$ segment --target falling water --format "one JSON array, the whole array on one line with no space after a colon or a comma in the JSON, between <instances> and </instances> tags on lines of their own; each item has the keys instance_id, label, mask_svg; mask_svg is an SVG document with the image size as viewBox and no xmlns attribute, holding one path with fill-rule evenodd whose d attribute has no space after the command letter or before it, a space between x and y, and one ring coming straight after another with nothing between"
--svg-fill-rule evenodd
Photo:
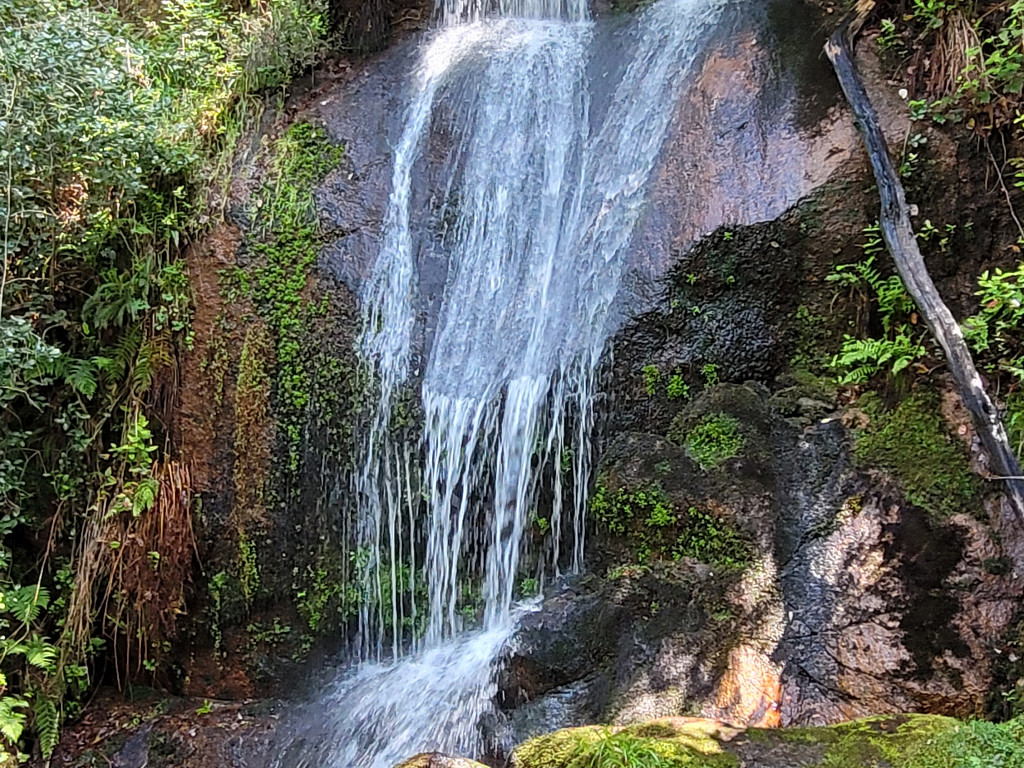
<instances>
[{"instance_id":1,"label":"falling water","mask_svg":"<svg viewBox=\"0 0 1024 768\"><path fill-rule=\"evenodd\" d=\"M363 591L358 652L363 664L341 679L318 706L329 714L300 738L279 765L385 768L416 752L433 749L474 755L483 749L477 725L494 698L493 667L515 623L513 599L525 537L544 487L550 499L548 551L540 554L549 571L582 566L597 366L614 321L611 310L625 267L625 254L681 88L726 0L661 0L637 17L628 60L611 89L593 84L594 29L584 0L500 0L496 14L474 0L443 0L438 27L424 43L402 134L396 144L391 192L381 250L365 295L364 354L376 373L379 391L354 489L359 502L359 547ZM456 143L445 171L442 210L449 227L436 241L418 243L411 229L414 170L441 119ZM448 277L437 327L422 371L414 370L413 341L417 320L417 261L424 249L440 249L448 264ZM471 585L480 585L483 603L482 628L464 633L460 602ZM418 382L423 434L409 438L400 412Z\"/></svg>"}]
</instances>

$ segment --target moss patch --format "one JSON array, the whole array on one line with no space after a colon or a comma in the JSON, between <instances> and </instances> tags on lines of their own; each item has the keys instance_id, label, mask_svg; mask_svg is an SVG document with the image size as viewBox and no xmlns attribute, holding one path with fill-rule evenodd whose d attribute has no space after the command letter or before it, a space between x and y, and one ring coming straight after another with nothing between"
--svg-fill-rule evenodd
<instances>
[{"instance_id":1,"label":"moss patch","mask_svg":"<svg viewBox=\"0 0 1024 768\"><path fill-rule=\"evenodd\" d=\"M713 721L673 718L619 729L596 726L563 730L529 741L516 750L513 760L514 768L724 768L746 764L775 768L1024 768L1024 718L1002 724L979 722L966 723L939 716L913 715L870 718L834 726L740 731Z\"/></svg>"},{"instance_id":2,"label":"moss patch","mask_svg":"<svg viewBox=\"0 0 1024 768\"><path fill-rule=\"evenodd\" d=\"M704 469L710 469L718 466L728 460L740 455L746 442L740 422L734 417L721 413L707 415L701 419L685 437L683 443L689 454Z\"/></svg>"},{"instance_id":3,"label":"moss patch","mask_svg":"<svg viewBox=\"0 0 1024 768\"><path fill-rule=\"evenodd\" d=\"M955 441L941 415L937 396L931 393L917 393L900 403L895 410L888 412L869 406L869 411L874 411L872 422L857 440L855 455L861 467L885 469L898 480L908 501L942 519L968 508L978 495L978 482L969 470L969 458L963 447Z\"/></svg>"},{"instance_id":4,"label":"moss patch","mask_svg":"<svg viewBox=\"0 0 1024 768\"><path fill-rule=\"evenodd\" d=\"M604 531L625 540L637 563L643 565L660 560L677 560L688 557L725 569L744 567L751 559L751 545L733 526L717 515L694 505L680 512L658 485L651 485L639 489L613 488L600 481L591 500L591 511Z\"/></svg>"},{"instance_id":5,"label":"moss patch","mask_svg":"<svg viewBox=\"0 0 1024 768\"><path fill-rule=\"evenodd\" d=\"M724 751L722 746L714 737L695 728L677 728L667 723L650 723L619 729L595 726L564 730L529 741L516 751L514 764L519 768L734 768L741 765L737 757Z\"/></svg>"}]
</instances>

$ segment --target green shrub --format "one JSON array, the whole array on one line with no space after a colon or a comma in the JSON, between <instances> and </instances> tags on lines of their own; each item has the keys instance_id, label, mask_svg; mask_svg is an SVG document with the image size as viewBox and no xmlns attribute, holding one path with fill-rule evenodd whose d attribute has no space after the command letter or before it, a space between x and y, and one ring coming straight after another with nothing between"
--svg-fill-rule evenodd
<instances>
[{"instance_id":1,"label":"green shrub","mask_svg":"<svg viewBox=\"0 0 1024 768\"><path fill-rule=\"evenodd\" d=\"M154 383L175 360L175 347L191 345L191 293L179 253L217 211L206 204L210 187L224 181L225 160L246 114L261 103L254 91L279 86L325 51L326 0L271 0L243 6L222 0L165 0L161 3L91 3L84 0L0 0L0 100L0 222L3 226L4 272L0 287L0 499L5 511L0 530L0 626L12 645L0 654L0 732L13 750L30 727L47 759L55 741L58 715L75 712L74 699L89 687L87 663L103 634L130 647L131 663L117 668L122 675L154 669L164 643L151 611L162 611L160 625L174 625L170 601L133 601L140 577L122 558L121 541L138 540L152 547L145 562L180 585L175 567L190 568L192 551L159 551L149 516L171 462ZM42 585L27 620L11 613L10 604L29 585ZM38 551L10 550L13 539L37 543Z\"/></svg>"}]
</instances>

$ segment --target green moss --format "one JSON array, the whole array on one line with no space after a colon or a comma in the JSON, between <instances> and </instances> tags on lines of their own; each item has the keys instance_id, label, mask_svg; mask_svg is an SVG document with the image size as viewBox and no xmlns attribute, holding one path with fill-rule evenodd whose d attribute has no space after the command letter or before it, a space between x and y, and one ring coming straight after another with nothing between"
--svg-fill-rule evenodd
<instances>
[{"instance_id":1,"label":"green moss","mask_svg":"<svg viewBox=\"0 0 1024 768\"><path fill-rule=\"evenodd\" d=\"M734 768L740 765L738 758L725 752L719 742L708 733L694 728L676 728L667 724L654 723L618 729L595 726L563 730L529 741L516 751L515 765L521 768Z\"/></svg>"},{"instance_id":2,"label":"green moss","mask_svg":"<svg viewBox=\"0 0 1024 768\"><path fill-rule=\"evenodd\" d=\"M311 377L309 361L303 356L303 341L311 319L320 309L306 297L310 268L315 263L322 241L316 220L314 193L317 185L341 160L343 149L329 143L324 131L307 123L298 123L291 126L276 142L267 180L257 199L252 250L259 262L252 275L251 289L254 302L273 333L276 350L275 396L289 450L291 468L297 467L303 413L311 399Z\"/></svg>"},{"instance_id":3,"label":"green moss","mask_svg":"<svg viewBox=\"0 0 1024 768\"><path fill-rule=\"evenodd\" d=\"M260 580L256 547L243 530L239 533L238 568L242 592L247 606L251 604L259 588Z\"/></svg>"},{"instance_id":4,"label":"green moss","mask_svg":"<svg viewBox=\"0 0 1024 768\"><path fill-rule=\"evenodd\" d=\"M597 726L562 730L530 741L517 749L513 763L517 768L726 768L742 765L760 765L766 768L980 768L1024 768L1024 719L999 724L978 721L966 723L942 716L910 715L869 718L835 726L737 731L714 721L669 719L619 729Z\"/></svg>"},{"instance_id":5,"label":"green moss","mask_svg":"<svg viewBox=\"0 0 1024 768\"><path fill-rule=\"evenodd\" d=\"M1024 768L1024 722L1001 724L982 722L962 723L949 718L933 716L906 716L898 718L870 718L834 727L821 768L1003 768Z\"/></svg>"},{"instance_id":6,"label":"green moss","mask_svg":"<svg viewBox=\"0 0 1024 768\"><path fill-rule=\"evenodd\" d=\"M741 567L749 562L751 549L749 542L733 527L716 515L692 506L681 513L657 484L633 490L623 487L613 489L601 482L592 494L591 509L601 529L614 536L624 538L638 563L643 564L662 559L690 557L723 569Z\"/></svg>"},{"instance_id":7,"label":"green moss","mask_svg":"<svg viewBox=\"0 0 1024 768\"><path fill-rule=\"evenodd\" d=\"M661 377L661 373L657 366L650 364L645 366L642 370L645 391L650 396L654 395Z\"/></svg>"},{"instance_id":8,"label":"green moss","mask_svg":"<svg viewBox=\"0 0 1024 768\"><path fill-rule=\"evenodd\" d=\"M941 518L961 511L969 507L979 492L977 481L969 470L969 458L965 450L951 435L941 415L937 396L931 393L918 393L903 401L891 413L869 406L867 410L876 412L871 423L857 441L855 452L858 463L863 467L885 469L898 480L908 501Z\"/></svg>"},{"instance_id":9,"label":"green moss","mask_svg":"<svg viewBox=\"0 0 1024 768\"><path fill-rule=\"evenodd\" d=\"M691 506L681 518L684 530L678 536L672 550L674 560L689 557L722 569L730 569L741 568L749 564L751 557L751 547L748 541L740 535L738 531L717 516Z\"/></svg>"},{"instance_id":10,"label":"green moss","mask_svg":"<svg viewBox=\"0 0 1024 768\"><path fill-rule=\"evenodd\" d=\"M675 514L670 502L662 489L656 485L630 491L623 487L613 490L603 483L596 488L590 504L591 510L600 525L609 532L615 534L624 534L631 530L637 522L657 528L665 527L675 522Z\"/></svg>"},{"instance_id":11,"label":"green moss","mask_svg":"<svg viewBox=\"0 0 1024 768\"><path fill-rule=\"evenodd\" d=\"M705 415L689 432L684 439L683 443L691 457L705 469L711 469L740 454L746 443L741 424L736 418L722 413Z\"/></svg>"}]
</instances>

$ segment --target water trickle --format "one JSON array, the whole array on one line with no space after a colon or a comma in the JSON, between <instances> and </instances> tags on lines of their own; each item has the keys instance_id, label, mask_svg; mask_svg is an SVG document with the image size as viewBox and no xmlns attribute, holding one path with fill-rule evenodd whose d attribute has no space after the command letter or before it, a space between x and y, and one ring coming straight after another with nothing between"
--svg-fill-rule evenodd
<instances>
[{"instance_id":1,"label":"water trickle","mask_svg":"<svg viewBox=\"0 0 1024 768\"><path fill-rule=\"evenodd\" d=\"M303 759L280 764L383 768L426 748L475 755L483 749L477 723L492 705L494 664L514 625L514 592L526 536L542 494L550 501L548 549L538 557L549 575L561 567L581 568L584 550L586 487L590 480L597 366L615 321L612 309L625 267L625 254L680 91L725 0L662 0L637 17L614 87L595 87L589 67L594 53L594 28L583 0L501 0L495 9L477 0L443 0L439 25L423 45L402 133L396 146L391 191L380 253L364 297L363 352L375 373L379 391L354 488L359 506L357 561L363 579L358 652L364 664L338 682L326 702L330 714L301 738ZM455 143L446 167L440 206L447 228L438 237L417 239L412 229L415 168L440 120ZM413 370L418 258L429 250L445 257L448 275L438 322L422 372ZM482 627L463 634L464 595L476 587L483 597ZM416 385L422 410L422 434L410 437L400 413Z\"/></svg>"}]
</instances>

